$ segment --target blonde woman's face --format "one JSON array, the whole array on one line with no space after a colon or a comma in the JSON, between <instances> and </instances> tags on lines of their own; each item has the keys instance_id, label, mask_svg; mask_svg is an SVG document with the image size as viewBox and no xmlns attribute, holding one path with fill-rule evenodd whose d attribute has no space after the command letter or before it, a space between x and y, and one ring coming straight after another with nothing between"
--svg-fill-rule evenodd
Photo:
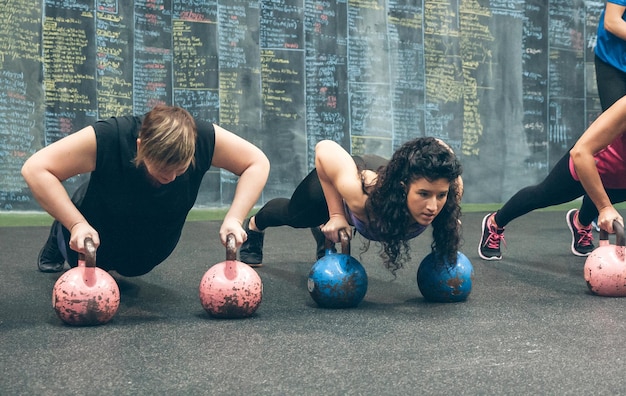
<instances>
[{"instance_id":1,"label":"blonde woman's face","mask_svg":"<svg viewBox=\"0 0 626 396\"><path fill-rule=\"evenodd\" d=\"M425 226L430 225L436 216L441 212L447 200L450 184L447 179L443 178L432 181L432 182L424 178L420 178L412 182L407 189L407 207L413 219L418 223Z\"/></svg>"},{"instance_id":2,"label":"blonde woman's face","mask_svg":"<svg viewBox=\"0 0 626 396\"><path fill-rule=\"evenodd\" d=\"M164 185L172 182L179 176L185 173L189 166L189 163L181 166L163 167L148 160L144 160L144 165L148 173L154 180L160 184Z\"/></svg>"},{"instance_id":3,"label":"blonde woman's face","mask_svg":"<svg viewBox=\"0 0 626 396\"><path fill-rule=\"evenodd\" d=\"M178 177L186 172L190 165L191 161L185 164L169 166L163 166L163 165L145 158L143 164L152 180L157 183L163 185L170 183ZM137 139L137 150L139 150L141 145L141 139Z\"/></svg>"}]
</instances>

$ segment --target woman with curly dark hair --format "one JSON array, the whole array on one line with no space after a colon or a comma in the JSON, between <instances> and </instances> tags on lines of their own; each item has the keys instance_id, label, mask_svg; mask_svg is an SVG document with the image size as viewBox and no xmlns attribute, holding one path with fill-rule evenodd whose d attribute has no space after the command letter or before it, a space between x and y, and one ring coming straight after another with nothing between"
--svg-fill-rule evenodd
<instances>
[{"instance_id":1,"label":"woman with curly dark hair","mask_svg":"<svg viewBox=\"0 0 626 396\"><path fill-rule=\"evenodd\" d=\"M463 187L461 178L462 168L451 148L440 140L430 137L413 139L401 146L388 161L376 156L353 157L335 142L327 140L319 142L316 146L315 168L299 185L290 199L278 198L271 200L254 216L244 221L244 229L248 234L248 239L241 247L240 260L254 267L262 266L264 230L269 227L288 226L299 228L319 227L318 236L318 258L320 245L326 237L334 242L339 242L339 231L345 229L351 237L352 227L368 240L382 243L382 257L386 268L395 274L410 257L408 241L424 232L429 225L433 224L433 251L450 262L455 263L460 243L459 219L461 214L460 201Z\"/></svg>"}]
</instances>

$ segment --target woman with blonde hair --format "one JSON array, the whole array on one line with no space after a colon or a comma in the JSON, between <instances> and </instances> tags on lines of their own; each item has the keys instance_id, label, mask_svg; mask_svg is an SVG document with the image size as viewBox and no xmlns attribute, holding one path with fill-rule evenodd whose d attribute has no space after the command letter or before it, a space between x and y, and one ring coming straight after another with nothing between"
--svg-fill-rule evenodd
<instances>
[{"instance_id":1,"label":"woman with blonde hair","mask_svg":"<svg viewBox=\"0 0 626 396\"><path fill-rule=\"evenodd\" d=\"M196 120L185 110L179 107L159 105L143 116L115 117L98 121L42 149L30 157L23 166L22 173L34 196L43 208L55 218L48 239L38 256L38 269L43 272L58 272L63 270L66 260L71 267L77 266L78 252L84 252L84 239L90 236L97 248L98 266L106 270L114 270L124 276L137 276L147 273L167 258L177 245L188 213L194 205L204 175L212 166L225 169L237 175L239 179L233 200L220 228L219 235L224 245L228 234L234 234L238 246L248 237L242 227L242 221L259 198L269 173L269 162L260 149L232 133L214 124ZM77 174L90 174L89 180L77 189L71 199L61 182Z\"/></svg>"}]
</instances>

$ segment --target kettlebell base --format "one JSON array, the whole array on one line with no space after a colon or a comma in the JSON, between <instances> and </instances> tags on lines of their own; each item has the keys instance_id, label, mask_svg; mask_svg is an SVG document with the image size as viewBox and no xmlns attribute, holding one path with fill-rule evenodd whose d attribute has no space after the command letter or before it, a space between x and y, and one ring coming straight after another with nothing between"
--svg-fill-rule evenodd
<instances>
[{"instance_id":1,"label":"kettlebell base","mask_svg":"<svg viewBox=\"0 0 626 396\"><path fill-rule=\"evenodd\" d=\"M474 274L473 266L467 257L463 253L458 252L456 261L454 265L450 265L447 260L442 260L433 253L428 254L421 262L417 272L417 284L420 292L426 301L436 303L456 303L466 301L471 293Z\"/></svg>"}]
</instances>

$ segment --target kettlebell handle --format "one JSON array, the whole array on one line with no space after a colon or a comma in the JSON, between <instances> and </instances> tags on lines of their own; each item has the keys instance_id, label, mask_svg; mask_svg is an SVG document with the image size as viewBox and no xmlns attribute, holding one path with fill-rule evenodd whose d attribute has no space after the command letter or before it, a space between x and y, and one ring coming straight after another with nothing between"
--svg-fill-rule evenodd
<instances>
[{"instance_id":1,"label":"kettlebell handle","mask_svg":"<svg viewBox=\"0 0 626 396\"><path fill-rule=\"evenodd\" d=\"M626 246L626 239L624 233L624 228L621 223L614 219L613 224L613 228L615 232L616 236L616 246ZM609 236L608 232L603 229L601 229L599 233L599 240L608 240Z\"/></svg>"},{"instance_id":2,"label":"kettlebell handle","mask_svg":"<svg viewBox=\"0 0 626 396\"><path fill-rule=\"evenodd\" d=\"M350 255L351 254L350 239L348 236L347 232L344 228L339 230L339 235L341 244L341 248L342 254ZM333 247L334 246L334 242L333 241L326 238L325 241L325 250L327 250Z\"/></svg>"},{"instance_id":3,"label":"kettlebell handle","mask_svg":"<svg viewBox=\"0 0 626 396\"><path fill-rule=\"evenodd\" d=\"M78 255L78 259L85 262L85 267L96 267L96 249L93 241L91 237L87 237L84 241L85 249L87 250L87 254L80 252Z\"/></svg>"},{"instance_id":4,"label":"kettlebell handle","mask_svg":"<svg viewBox=\"0 0 626 396\"><path fill-rule=\"evenodd\" d=\"M236 242L234 234L233 235L232 233L227 235L226 252L226 260L229 261L236 261L237 257Z\"/></svg>"}]
</instances>

